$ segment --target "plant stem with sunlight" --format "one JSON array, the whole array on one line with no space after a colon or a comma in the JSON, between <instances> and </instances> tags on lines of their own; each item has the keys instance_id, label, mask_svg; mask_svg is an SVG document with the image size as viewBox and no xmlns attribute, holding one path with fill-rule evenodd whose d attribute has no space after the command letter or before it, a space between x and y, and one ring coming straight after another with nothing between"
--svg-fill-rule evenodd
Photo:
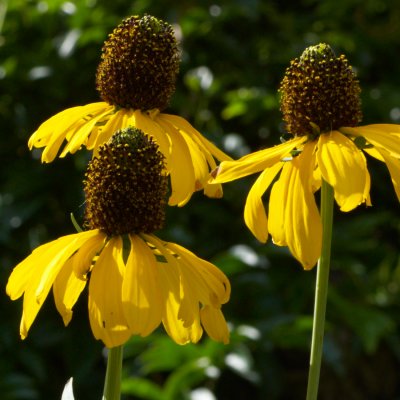
<instances>
[{"instance_id":1,"label":"plant stem with sunlight","mask_svg":"<svg viewBox=\"0 0 400 400\"><path fill-rule=\"evenodd\" d=\"M322 356L326 308L328 289L330 261L333 214L333 188L327 182L322 179L321 196L321 216L323 228L322 245L321 255L318 262L317 269L315 297L313 326L311 347L310 362L306 400L317 400L319 380Z\"/></svg>"}]
</instances>

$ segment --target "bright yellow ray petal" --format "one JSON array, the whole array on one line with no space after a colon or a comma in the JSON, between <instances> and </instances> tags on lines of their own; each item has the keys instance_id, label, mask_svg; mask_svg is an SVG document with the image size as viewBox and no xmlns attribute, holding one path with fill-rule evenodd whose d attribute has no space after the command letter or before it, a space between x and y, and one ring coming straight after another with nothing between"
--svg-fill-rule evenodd
<instances>
[{"instance_id":1,"label":"bright yellow ray petal","mask_svg":"<svg viewBox=\"0 0 400 400\"><path fill-rule=\"evenodd\" d=\"M281 144L274 147L258 151L245 156L236 161L225 161L221 163L217 170L217 174L212 182L215 183L222 183L227 182L241 178L251 174L259 172L277 163L291 152L295 148L301 146L304 141L304 137L298 137Z\"/></svg>"},{"instance_id":2,"label":"bright yellow ray petal","mask_svg":"<svg viewBox=\"0 0 400 400\"><path fill-rule=\"evenodd\" d=\"M400 159L392 157L389 152L383 149L378 150L384 160L385 163L389 171L391 178L398 200L400 201Z\"/></svg>"},{"instance_id":3,"label":"bright yellow ray petal","mask_svg":"<svg viewBox=\"0 0 400 400\"><path fill-rule=\"evenodd\" d=\"M77 278L74 273L72 266L74 258L70 258L64 265L58 274L53 285L53 293L56 307L63 319L65 326L68 325L72 318L72 309L86 285L86 281Z\"/></svg>"},{"instance_id":4,"label":"bright yellow ray petal","mask_svg":"<svg viewBox=\"0 0 400 400\"><path fill-rule=\"evenodd\" d=\"M340 207L341 211L346 212L352 210L359 205L367 200L369 193L368 183L369 184L368 171L365 158L363 154L350 139L335 130L328 134L320 135L318 145L317 155L318 165L323 178L333 187L336 201ZM366 187L368 189L368 193L366 197Z\"/></svg>"},{"instance_id":5,"label":"bright yellow ray petal","mask_svg":"<svg viewBox=\"0 0 400 400\"><path fill-rule=\"evenodd\" d=\"M304 146L303 152L292 160L289 164L291 177L287 195L287 202L285 210L285 222L286 238L288 246L291 252L301 263L306 270L314 267L321 253L322 225L319 212L317 207L312 189L313 177L313 171L315 164L315 150L316 142L310 142Z\"/></svg>"},{"instance_id":6,"label":"bright yellow ray petal","mask_svg":"<svg viewBox=\"0 0 400 400\"><path fill-rule=\"evenodd\" d=\"M80 247L76 253L73 258L72 268L77 278L81 280L86 281L86 276L92 267L93 261L95 257L101 250L104 245L107 236L102 232L98 229L87 231L92 233L88 236L88 240L82 245Z\"/></svg>"},{"instance_id":7,"label":"bright yellow ray petal","mask_svg":"<svg viewBox=\"0 0 400 400\"><path fill-rule=\"evenodd\" d=\"M99 256L92 270L89 285L89 299L88 303L90 324L95 338L102 340L105 345L109 348L121 345L129 339L130 333L123 311L121 294L122 288L122 277L124 268L122 238L118 236L112 238L107 242Z\"/></svg>"},{"instance_id":8,"label":"bright yellow ray petal","mask_svg":"<svg viewBox=\"0 0 400 400\"><path fill-rule=\"evenodd\" d=\"M95 115L86 116L82 119L86 122L79 121L82 123L82 126L78 128L70 135L66 137L68 142L59 156L64 158L66 154L70 153L72 154L79 150L82 145L85 145L88 150L92 150L94 146L98 139L99 133L99 125L107 123L108 119L112 117L113 113L113 106L107 106L109 107L104 107L104 111L100 112Z\"/></svg>"},{"instance_id":9,"label":"bright yellow ray petal","mask_svg":"<svg viewBox=\"0 0 400 400\"><path fill-rule=\"evenodd\" d=\"M348 127L340 128L341 132L355 137L361 136L365 138L369 143L377 147L385 149L390 154L395 157L400 158L400 125L382 124L372 124L374 125L361 126L353 128Z\"/></svg>"},{"instance_id":10,"label":"bright yellow ray petal","mask_svg":"<svg viewBox=\"0 0 400 400\"><path fill-rule=\"evenodd\" d=\"M88 121L85 117L89 116L94 117L103 112L105 107L107 107L107 103L101 102L97 103L92 103L87 105L70 108L59 113L47 120L39 127L37 131L32 134L28 142L29 148L36 147L46 147L42 154L42 162L50 162L55 158L58 151L64 140L64 139L71 140L75 132L83 127Z\"/></svg>"},{"instance_id":11,"label":"bright yellow ray petal","mask_svg":"<svg viewBox=\"0 0 400 400\"><path fill-rule=\"evenodd\" d=\"M207 161L203 153L198 146L192 139L189 135L183 131L179 131L174 125L170 123L168 119L162 118L162 114L158 119L158 123L163 127L169 132L174 131L176 136L182 137L188 148L190 153L191 163L193 166L196 184L199 185L198 189L202 186L205 181L208 180L209 170L208 166Z\"/></svg>"},{"instance_id":12,"label":"bright yellow ray petal","mask_svg":"<svg viewBox=\"0 0 400 400\"><path fill-rule=\"evenodd\" d=\"M291 175L290 174L291 170L289 162L284 162L283 165L282 171L278 180L273 184L268 205L268 231L272 237L273 243L279 246L287 246L285 226L285 210L287 203L287 196L289 187L291 183L290 179Z\"/></svg>"},{"instance_id":13,"label":"bright yellow ray petal","mask_svg":"<svg viewBox=\"0 0 400 400\"><path fill-rule=\"evenodd\" d=\"M200 324L199 307L197 305L197 316L193 312L192 298L184 298L183 293L184 289L181 282L179 267L173 255L166 249L164 244L153 235L143 235L147 241L157 248L166 259L165 263L159 262L159 269L161 286L165 302L162 322L165 329L169 336L177 343L182 345L191 342L196 343L202 337L202 329Z\"/></svg>"},{"instance_id":14,"label":"bright yellow ray petal","mask_svg":"<svg viewBox=\"0 0 400 400\"><path fill-rule=\"evenodd\" d=\"M270 185L275 177L281 169L284 163L276 163L276 164L262 172L253 185L248 194L244 211L244 219L247 226L253 234L260 242L265 243L268 237L268 223L265 208L262 199L263 195Z\"/></svg>"},{"instance_id":15,"label":"bright yellow ray petal","mask_svg":"<svg viewBox=\"0 0 400 400\"><path fill-rule=\"evenodd\" d=\"M129 235L131 246L131 250L128 257L123 277L122 292L122 299L124 312L131 334L138 334L142 336L147 336L161 323L163 306L163 301L162 292L160 287L158 266L154 255L145 242L136 235Z\"/></svg>"},{"instance_id":16,"label":"bright yellow ray petal","mask_svg":"<svg viewBox=\"0 0 400 400\"><path fill-rule=\"evenodd\" d=\"M201 318L201 322L209 337L216 341L221 342L225 344L229 344L229 330L222 312L219 308L215 308L211 306L206 306L201 309L200 314Z\"/></svg>"},{"instance_id":17,"label":"bright yellow ray petal","mask_svg":"<svg viewBox=\"0 0 400 400\"><path fill-rule=\"evenodd\" d=\"M16 267L10 277L7 287L7 292L14 296L20 294L22 286L15 281L21 277L21 273L26 272L26 266L29 264L34 272L29 274L29 281L26 282L22 277L22 283L24 290L23 313L20 326L20 333L23 340L27 335L30 327L35 319L49 292L53 283L64 264L87 239L87 232L82 232L76 234L65 236L38 248L25 260Z\"/></svg>"},{"instance_id":18,"label":"bright yellow ray petal","mask_svg":"<svg viewBox=\"0 0 400 400\"><path fill-rule=\"evenodd\" d=\"M181 273L185 278L187 290L196 294L197 299L203 304L211 304L218 308L222 303L226 303L229 299L230 293L230 283L224 273L215 266L209 262L200 258L185 248L174 243L167 243L166 248L171 250L172 253L178 255L177 262Z\"/></svg>"},{"instance_id":19,"label":"bright yellow ray petal","mask_svg":"<svg viewBox=\"0 0 400 400\"><path fill-rule=\"evenodd\" d=\"M185 132L193 138L193 140L197 139L199 144L200 141L206 150L208 150L214 157L220 161L228 161L232 159L223 152L211 142L208 140L199 132L185 119L179 116L168 114L161 114L160 116L165 119L169 121L179 130Z\"/></svg>"},{"instance_id":20,"label":"bright yellow ray petal","mask_svg":"<svg viewBox=\"0 0 400 400\"><path fill-rule=\"evenodd\" d=\"M172 147L168 132L165 132L157 122L159 113L153 113L143 112L140 110L136 110L134 113L134 126L141 130L145 133L153 137L160 148L160 150L166 158L166 163L168 172L170 170L169 163Z\"/></svg>"},{"instance_id":21,"label":"bright yellow ray petal","mask_svg":"<svg viewBox=\"0 0 400 400\"><path fill-rule=\"evenodd\" d=\"M169 166L170 170L171 188L172 192L169 199L169 205L175 205L182 206L188 202L192 194L196 190L195 179L195 173L193 163L188 145L180 133L173 127L160 119L156 121L165 132L168 132L172 145L172 149Z\"/></svg>"}]
</instances>

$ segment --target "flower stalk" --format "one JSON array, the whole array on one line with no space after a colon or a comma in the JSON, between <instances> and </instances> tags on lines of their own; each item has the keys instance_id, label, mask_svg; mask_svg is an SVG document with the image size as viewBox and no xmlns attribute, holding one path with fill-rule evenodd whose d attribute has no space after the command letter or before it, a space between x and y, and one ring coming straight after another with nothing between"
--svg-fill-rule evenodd
<instances>
[{"instance_id":1,"label":"flower stalk","mask_svg":"<svg viewBox=\"0 0 400 400\"><path fill-rule=\"evenodd\" d=\"M317 399L323 347L324 330L329 278L330 259L332 235L333 213L333 205L334 195L333 188L322 178L321 195L321 204L322 234L322 246L321 255L318 262L317 271L314 310L313 326L311 347L309 372L307 390L307 400L315 400Z\"/></svg>"},{"instance_id":2,"label":"flower stalk","mask_svg":"<svg viewBox=\"0 0 400 400\"><path fill-rule=\"evenodd\" d=\"M123 345L115 347L108 349L107 367L106 372L105 382L102 400L120 400L121 374L122 367L123 349Z\"/></svg>"}]
</instances>

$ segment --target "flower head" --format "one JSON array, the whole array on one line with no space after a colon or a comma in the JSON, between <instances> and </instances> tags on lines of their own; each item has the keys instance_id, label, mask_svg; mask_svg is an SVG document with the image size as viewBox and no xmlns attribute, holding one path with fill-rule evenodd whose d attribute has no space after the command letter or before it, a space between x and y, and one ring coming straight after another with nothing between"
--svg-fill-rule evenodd
<instances>
[{"instance_id":1,"label":"flower head","mask_svg":"<svg viewBox=\"0 0 400 400\"><path fill-rule=\"evenodd\" d=\"M204 189L205 194L211 197L222 197L221 185L209 185L208 180L209 171L216 167L216 159L221 161L231 159L204 137L182 117L161 112L166 108L175 89L176 76L179 70L180 54L172 26L152 16L146 15L142 17L134 16L126 19L111 33L103 46L101 60L97 70L96 85L103 102L93 103L64 110L43 123L30 138L28 144L30 148L44 148L42 155L42 162L52 162L65 143L59 157L63 157L69 153L74 153L83 146L97 154L98 147L108 141L115 131L132 125L154 138L165 158L165 169L171 177L172 189L169 200L170 205L184 205L190 198L194 191Z\"/></svg>"},{"instance_id":2,"label":"flower head","mask_svg":"<svg viewBox=\"0 0 400 400\"><path fill-rule=\"evenodd\" d=\"M314 266L321 253L322 226L314 195L320 188L322 178L333 187L335 199L341 210L347 212L364 203L370 206L370 178L364 152L385 163L389 171L397 196L400 201L400 125L380 124L357 126L361 119L358 79L344 56L336 57L327 43L307 48L300 58L292 61L281 84L281 107L288 132L294 137L277 146L247 155L236 161L224 161L213 174L215 183L227 182L262 171L249 192L244 211L245 224L261 242L266 242L270 233L275 244L288 247L306 270ZM261 198L271 185L268 213Z\"/></svg>"},{"instance_id":3,"label":"flower head","mask_svg":"<svg viewBox=\"0 0 400 400\"><path fill-rule=\"evenodd\" d=\"M85 185L86 205L85 224L89 230L65 236L37 248L12 271L6 290L12 300L24 296L23 311L20 328L21 337L25 338L40 309L52 287L56 306L66 325L71 321L73 307L83 290L88 285L88 305L90 325L94 336L110 347L121 345L133 335L147 336L162 323L169 336L178 343L196 342L202 337L203 327L211 338L227 343L229 339L229 332L220 306L228 301L230 294L230 284L225 275L216 267L177 244L165 242L155 236L153 232L163 226L167 180L163 172L163 157L154 141L135 128L128 128L116 133L109 142L100 147L98 154L90 163L86 175Z\"/></svg>"},{"instance_id":4,"label":"flower head","mask_svg":"<svg viewBox=\"0 0 400 400\"><path fill-rule=\"evenodd\" d=\"M179 70L180 54L173 30L169 24L149 15L143 17L133 16L124 20L109 36L108 40L104 43L101 60L97 71L96 80L97 88L103 100L107 103L121 108L147 110L157 109L161 111L166 108L175 89L175 81Z\"/></svg>"}]
</instances>

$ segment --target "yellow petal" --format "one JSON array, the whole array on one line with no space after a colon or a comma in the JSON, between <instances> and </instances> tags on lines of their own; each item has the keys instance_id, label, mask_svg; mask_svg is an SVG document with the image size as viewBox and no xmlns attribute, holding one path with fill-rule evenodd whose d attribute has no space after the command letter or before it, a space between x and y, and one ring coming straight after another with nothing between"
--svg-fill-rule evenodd
<instances>
[{"instance_id":1,"label":"yellow petal","mask_svg":"<svg viewBox=\"0 0 400 400\"><path fill-rule=\"evenodd\" d=\"M285 210L287 203L287 199L291 175L291 168L289 162L284 162L283 165L282 171L278 180L273 185L271 191L268 208L268 231L272 237L273 243L279 246L287 246L285 224Z\"/></svg>"},{"instance_id":2,"label":"yellow petal","mask_svg":"<svg viewBox=\"0 0 400 400\"><path fill-rule=\"evenodd\" d=\"M253 234L260 242L265 243L268 237L268 225L266 211L262 200L262 196L268 188L275 177L282 167L284 163L276 163L276 164L262 172L253 185L248 194L244 211L244 219L247 226Z\"/></svg>"},{"instance_id":3,"label":"yellow petal","mask_svg":"<svg viewBox=\"0 0 400 400\"><path fill-rule=\"evenodd\" d=\"M378 150L384 160L389 171L394 188L398 199L400 202L400 159L392 157L389 152L383 149Z\"/></svg>"},{"instance_id":4,"label":"yellow petal","mask_svg":"<svg viewBox=\"0 0 400 400\"><path fill-rule=\"evenodd\" d=\"M24 292L23 311L20 327L20 333L22 338L26 337L30 328L47 296L60 270L66 262L87 239L87 232L82 232L76 234L65 236L38 248L26 259L15 268L10 277L7 286L7 292L12 299L18 297ZM22 275L26 273L26 278Z\"/></svg>"},{"instance_id":5,"label":"yellow petal","mask_svg":"<svg viewBox=\"0 0 400 400\"><path fill-rule=\"evenodd\" d=\"M118 236L112 238L107 242L99 256L92 270L89 285L89 316L91 328L95 338L102 340L108 348L118 346L124 343L129 339L130 335L126 320L124 316L122 302L122 278L124 267L122 252L122 238Z\"/></svg>"},{"instance_id":6,"label":"yellow petal","mask_svg":"<svg viewBox=\"0 0 400 400\"><path fill-rule=\"evenodd\" d=\"M85 145L88 150L93 149L94 145L97 141L99 134L99 125L107 124L108 119L113 115L113 106L106 106L101 112L97 112L96 115L86 115L79 121L80 127L75 129L75 131L69 133L66 138L68 142L61 153L59 157L65 157L65 155L69 153L73 154L74 153L81 148L82 145Z\"/></svg>"},{"instance_id":7,"label":"yellow petal","mask_svg":"<svg viewBox=\"0 0 400 400\"><path fill-rule=\"evenodd\" d=\"M140 110L135 110L133 117L135 122L131 124L141 130L148 135L154 138L164 156L165 156L167 169L169 172L170 168L170 157L172 149L172 145L169 136L168 132L165 132L157 122L160 113L156 112L143 112ZM134 120L130 119L130 123Z\"/></svg>"},{"instance_id":8,"label":"yellow petal","mask_svg":"<svg viewBox=\"0 0 400 400\"><path fill-rule=\"evenodd\" d=\"M131 246L131 250L128 257L123 277L122 292L122 299L125 317L127 321L131 334L138 334L142 336L147 336L161 323L163 306L163 299L159 279L159 268L156 262L155 256L145 242L136 235L129 235Z\"/></svg>"},{"instance_id":9,"label":"yellow petal","mask_svg":"<svg viewBox=\"0 0 400 400\"><path fill-rule=\"evenodd\" d=\"M175 205L182 206L188 202L191 196L196 189L195 182L195 173L190 151L188 145L181 134L171 125L159 118L157 122L164 131L168 133L172 145L172 149L169 166L170 170L171 188L172 192L169 199L169 205Z\"/></svg>"},{"instance_id":10,"label":"yellow petal","mask_svg":"<svg viewBox=\"0 0 400 400\"><path fill-rule=\"evenodd\" d=\"M284 220L287 244L291 252L301 263L305 269L310 269L314 267L321 253L322 225L319 213L312 190L313 176L313 171L315 164L315 150L316 142L310 142L304 146L303 152L299 156L294 158L288 165L290 177L287 195Z\"/></svg>"},{"instance_id":11,"label":"yellow petal","mask_svg":"<svg viewBox=\"0 0 400 400\"><path fill-rule=\"evenodd\" d=\"M350 139L335 130L328 134L320 135L317 154L318 165L323 178L333 187L336 201L340 207L341 211L347 212L353 209L362 203L366 201L369 195L369 175L365 158L363 154Z\"/></svg>"},{"instance_id":12,"label":"yellow petal","mask_svg":"<svg viewBox=\"0 0 400 400\"><path fill-rule=\"evenodd\" d=\"M386 150L394 157L400 158L400 125L384 124L372 124L374 125L361 126L354 128L344 127L346 128L340 128L340 131L346 134L354 136L361 136L365 138L369 143L375 146Z\"/></svg>"},{"instance_id":13,"label":"yellow petal","mask_svg":"<svg viewBox=\"0 0 400 400\"><path fill-rule=\"evenodd\" d=\"M204 306L200 312L201 318L201 322L208 335L214 340L225 344L229 344L229 330L222 312L219 308L215 308L211 306Z\"/></svg>"},{"instance_id":14,"label":"yellow petal","mask_svg":"<svg viewBox=\"0 0 400 400\"><path fill-rule=\"evenodd\" d=\"M191 342L196 343L202 337L202 330L200 322L199 305L194 305L192 296L184 296L184 288L181 280L181 276L177 262L172 254L166 249L164 244L152 235L143 235L147 241L157 248L166 259L165 263L159 263L159 268L161 288L165 301L162 320L164 328L170 337L178 344L185 344Z\"/></svg>"},{"instance_id":15,"label":"yellow petal","mask_svg":"<svg viewBox=\"0 0 400 400\"><path fill-rule=\"evenodd\" d=\"M179 116L167 114L160 114L163 118L169 121L179 130L186 133L192 137L192 139L198 143L203 145L203 151L205 152L207 151L219 161L228 161L232 159L223 152L211 142L208 140L199 132L185 119Z\"/></svg>"},{"instance_id":16,"label":"yellow petal","mask_svg":"<svg viewBox=\"0 0 400 400\"><path fill-rule=\"evenodd\" d=\"M80 247L76 253L73 258L72 268L77 278L81 280L86 281L86 276L92 267L93 261L95 257L101 250L104 245L105 241L107 237L104 233L97 229L89 231L87 231L92 233L88 234L87 241Z\"/></svg>"},{"instance_id":17,"label":"yellow petal","mask_svg":"<svg viewBox=\"0 0 400 400\"><path fill-rule=\"evenodd\" d=\"M245 156L236 161L225 161L221 163L217 170L217 174L212 182L215 183L222 183L232 181L266 169L279 162L281 159L290 154L293 149L301 145L305 141L304 137L298 137L281 144L274 147L258 151Z\"/></svg>"},{"instance_id":18,"label":"yellow petal","mask_svg":"<svg viewBox=\"0 0 400 400\"><path fill-rule=\"evenodd\" d=\"M92 133L90 142L91 146L87 149L96 149L96 153L99 146L100 146L107 142L113 136L115 132L121 129L129 127L128 121L129 117L133 112L131 110L121 109L117 111L114 109L109 109L108 111L107 118L104 118L101 125L100 123Z\"/></svg>"},{"instance_id":19,"label":"yellow petal","mask_svg":"<svg viewBox=\"0 0 400 400\"><path fill-rule=\"evenodd\" d=\"M103 113L105 108L108 107L107 103L102 102L98 103L92 103L87 105L70 108L59 113L44 122L30 138L28 142L29 148L36 147L46 147L42 154L42 161L47 162L51 162L55 157L64 140L71 140L76 132L86 125L88 121L85 117L95 117L99 114ZM81 139L83 144L86 139L82 136Z\"/></svg>"},{"instance_id":20,"label":"yellow petal","mask_svg":"<svg viewBox=\"0 0 400 400\"><path fill-rule=\"evenodd\" d=\"M171 250L173 254L177 255L176 261L181 274L185 282L185 290L195 294L197 300L204 304L211 304L217 307L229 300L231 287L229 281L223 272L211 263L198 257L188 250L174 243L167 243L166 248Z\"/></svg>"},{"instance_id":21,"label":"yellow petal","mask_svg":"<svg viewBox=\"0 0 400 400\"><path fill-rule=\"evenodd\" d=\"M72 266L74 258L70 258L64 265L58 274L54 282L53 289L53 293L56 307L63 319L65 326L68 325L72 318L72 309L86 285L86 281L77 278L74 273Z\"/></svg>"}]
</instances>

